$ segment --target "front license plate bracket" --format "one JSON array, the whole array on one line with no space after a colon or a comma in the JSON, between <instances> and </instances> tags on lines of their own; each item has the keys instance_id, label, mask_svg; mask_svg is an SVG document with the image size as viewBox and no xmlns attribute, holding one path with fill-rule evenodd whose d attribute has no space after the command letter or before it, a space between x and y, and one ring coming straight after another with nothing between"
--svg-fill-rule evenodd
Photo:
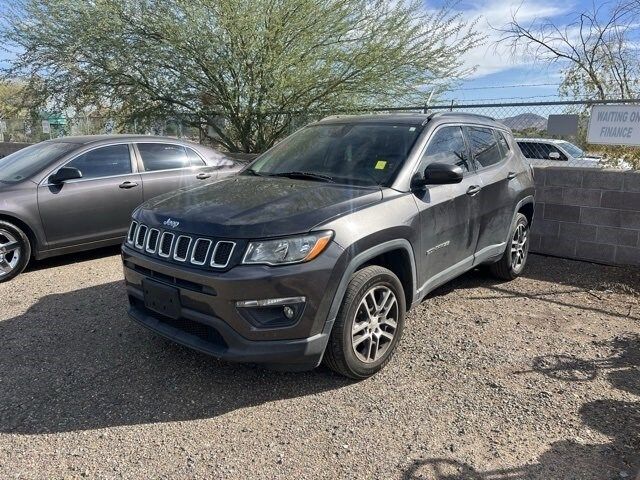
<instances>
[{"instance_id":1,"label":"front license plate bracket","mask_svg":"<svg viewBox=\"0 0 640 480\"><path fill-rule=\"evenodd\" d=\"M152 280L145 279L142 283L145 307L157 313L173 319L179 319L181 312L180 294L178 289Z\"/></svg>"}]
</instances>

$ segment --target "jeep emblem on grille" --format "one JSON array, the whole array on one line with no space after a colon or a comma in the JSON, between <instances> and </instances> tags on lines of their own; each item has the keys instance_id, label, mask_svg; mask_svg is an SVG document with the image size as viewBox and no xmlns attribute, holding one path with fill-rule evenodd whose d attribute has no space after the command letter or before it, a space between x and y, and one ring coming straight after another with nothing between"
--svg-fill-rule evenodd
<instances>
[{"instance_id":1,"label":"jeep emblem on grille","mask_svg":"<svg viewBox=\"0 0 640 480\"><path fill-rule=\"evenodd\" d=\"M164 222L163 223L164 225L175 229L175 228L179 226L180 222L173 220L170 218L169 218Z\"/></svg>"}]
</instances>

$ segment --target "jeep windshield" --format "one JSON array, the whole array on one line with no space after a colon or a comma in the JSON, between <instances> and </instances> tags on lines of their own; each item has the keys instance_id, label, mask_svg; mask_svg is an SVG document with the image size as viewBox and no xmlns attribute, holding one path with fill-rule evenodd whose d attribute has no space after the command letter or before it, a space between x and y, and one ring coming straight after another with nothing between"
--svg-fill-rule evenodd
<instances>
[{"instance_id":1,"label":"jeep windshield","mask_svg":"<svg viewBox=\"0 0 640 480\"><path fill-rule=\"evenodd\" d=\"M28 178L49 166L66 154L77 148L77 144L61 142L43 142L22 149L1 159L0 160L0 182L9 183L16 183Z\"/></svg>"},{"instance_id":2,"label":"jeep windshield","mask_svg":"<svg viewBox=\"0 0 640 480\"><path fill-rule=\"evenodd\" d=\"M352 124L322 124L312 125L287 138L259 158L246 172L250 174L265 176L278 176L322 182L332 182L346 184L390 186L414 145L422 129L421 125L361 123Z\"/></svg>"}]
</instances>

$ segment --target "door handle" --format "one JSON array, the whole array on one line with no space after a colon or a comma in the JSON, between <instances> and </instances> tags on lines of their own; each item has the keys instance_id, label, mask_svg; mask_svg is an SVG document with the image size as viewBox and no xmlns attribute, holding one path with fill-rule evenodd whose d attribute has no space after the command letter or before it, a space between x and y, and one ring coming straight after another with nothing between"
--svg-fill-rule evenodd
<instances>
[{"instance_id":1,"label":"door handle","mask_svg":"<svg viewBox=\"0 0 640 480\"><path fill-rule=\"evenodd\" d=\"M138 186L138 183L130 181L126 181L119 185L119 188L124 189L128 189L133 188Z\"/></svg>"},{"instance_id":2,"label":"door handle","mask_svg":"<svg viewBox=\"0 0 640 480\"><path fill-rule=\"evenodd\" d=\"M516 172L509 172L507 176L507 179L510 180L516 178L517 174Z\"/></svg>"},{"instance_id":3,"label":"door handle","mask_svg":"<svg viewBox=\"0 0 640 480\"><path fill-rule=\"evenodd\" d=\"M202 172L202 173L197 174L196 177L197 179L202 180L207 179L211 177L211 174Z\"/></svg>"},{"instance_id":4,"label":"door handle","mask_svg":"<svg viewBox=\"0 0 640 480\"><path fill-rule=\"evenodd\" d=\"M470 186L466 192L468 196L469 195L471 196L475 195L480 192L481 188L481 187L477 185L472 185L474 186Z\"/></svg>"}]
</instances>

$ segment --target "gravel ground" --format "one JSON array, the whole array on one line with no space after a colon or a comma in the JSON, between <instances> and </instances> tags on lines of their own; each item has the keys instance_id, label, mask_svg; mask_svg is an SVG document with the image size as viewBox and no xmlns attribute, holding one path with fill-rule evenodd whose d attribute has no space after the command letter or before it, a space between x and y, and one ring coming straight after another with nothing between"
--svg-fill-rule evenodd
<instances>
[{"instance_id":1,"label":"gravel ground","mask_svg":"<svg viewBox=\"0 0 640 480\"><path fill-rule=\"evenodd\" d=\"M119 258L115 249L39 262L15 281L0 285L0 478L284 478L469 479L634 479L640 465L640 272L532 255L525 276L511 283L499 283L478 270L436 291L410 314L400 348L390 366L373 378L357 383L340 378L324 368L301 374L275 373L255 367L224 363L162 340L128 320Z\"/></svg>"}]
</instances>

